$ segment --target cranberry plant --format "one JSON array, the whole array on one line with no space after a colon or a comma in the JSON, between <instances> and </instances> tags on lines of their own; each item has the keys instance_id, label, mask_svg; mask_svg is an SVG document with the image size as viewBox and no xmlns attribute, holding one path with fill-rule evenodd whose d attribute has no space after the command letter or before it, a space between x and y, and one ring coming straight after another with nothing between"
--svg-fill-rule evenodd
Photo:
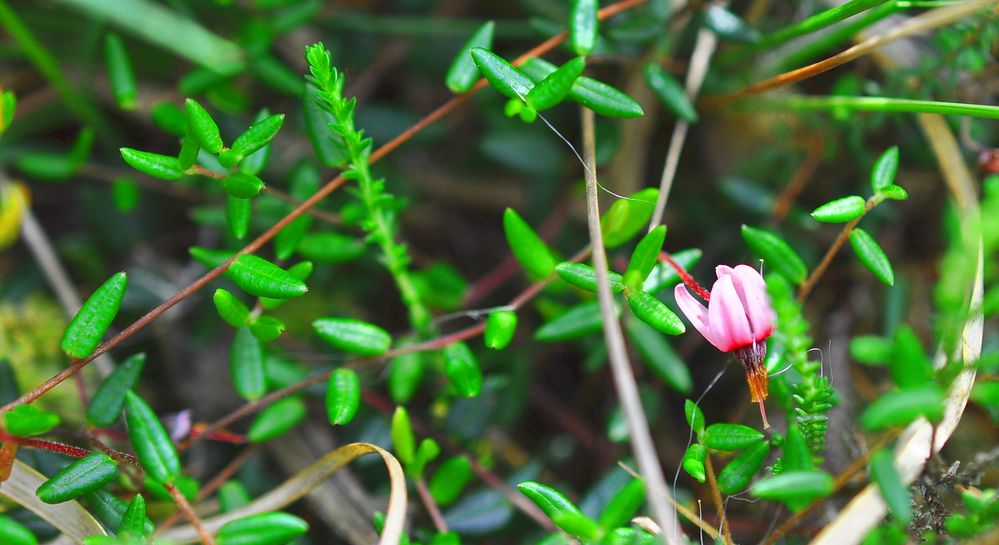
<instances>
[{"instance_id":1,"label":"cranberry plant","mask_svg":"<svg viewBox=\"0 0 999 545\"><path fill-rule=\"evenodd\" d=\"M995 318L999 311L999 172L996 148L995 1L907 2L896 0L736 4L649 0L494 3L384 2L72 0L36 5L0 0L4 76L0 77L0 245L5 278L0 293L0 543L279 545L287 543L529 544L852 543L960 542L995 537L999 522L994 462L999 402Z\"/></svg>"}]
</instances>

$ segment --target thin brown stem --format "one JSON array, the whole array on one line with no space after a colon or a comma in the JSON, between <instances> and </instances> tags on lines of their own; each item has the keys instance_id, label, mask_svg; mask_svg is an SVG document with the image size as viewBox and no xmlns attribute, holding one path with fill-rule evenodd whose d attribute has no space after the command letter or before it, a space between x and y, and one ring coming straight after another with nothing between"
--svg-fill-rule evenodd
<instances>
[{"instance_id":1,"label":"thin brown stem","mask_svg":"<svg viewBox=\"0 0 999 545\"><path fill-rule=\"evenodd\" d=\"M237 470L258 450L259 445L253 444L244 449L217 474L200 489L197 496L196 501L201 502L217 490L234 475ZM173 514L165 521L157 526L157 532L162 532L170 528L179 521L181 514L182 513L178 512Z\"/></svg>"},{"instance_id":2,"label":"thin brown stem","mask_svg":"<svg viewBox=\"0 0 999 545\"><path fill-rule=\"evenodd\" d=\"M61 383L99 356L107 352L148 325L172 307L189 297L223 274L240 255L256 252L290 223L334 192L347 181L342 175L338 175L233 256L198 279L141 317L109 340L99 345L91 355L83 359L73 360L69 366L19 398L0 407L0 415L17 406L31 402ZM471 95L486 86L485 80L480 80L470 91L455 97L373 152L368 162L374 163L390 153L428 126L446 115L468 100ZM515 65L521 64L531 57L542 55L555 48L569 36L564 32L553 37L514 60ZM641 4L647 0L626 0L599 10L598 18L602 20Z\"/></svg>"},{"instance_id":3,"label":"thin brown stem","mask_svg":"<svg viewBox=\"0 0 999 545\"><path fill-rule=\"evenodd\" d=\"M733 545L733 540L729 524L719 490L710 455L705 457L705 473L707 478L707 482L716 511L721 526L723 539L726 545Z\"/></svg>"},{"instance_id":4,"label":"thin brown stem","mask_svg":"<svg viewBox=\"0 0 999 545\"><path fill-rule=\"evenodd\" d=\"M210 532L204 525L184 496L174 484L163 484L178 506L180 510L196 530L200 538L203 545L216 545Z\"/></svg>"},{"instance_id":5,"label":"thin brown stem","mask_svg":"<svg viewBox=\"0 0 999 545\"><path fill-rule=\"evenodd\" d=\"M448 527L440 510L430 492L424 479L421 477L416 480L416 486L418 493L425 508L433 523L435 528L438 533L444 533L448 532Z\"/></svg>"},{"instance_id":6,"label":"thin brown stem","mask_svg":"<svg viewBox=\"0 0 999 545\"><path fill-rule=\"evenodd\" d=\"M836 254L837 254L849 237L850 233L864 216L868 212L882 200L876 197L872 197L866 202L864 210L862 214L856 218L845 224L839 234L822 259L818 266L814 269L800 288L798 296L798 304L803 303L828 268Z\"/></svg>"}]
</instances>

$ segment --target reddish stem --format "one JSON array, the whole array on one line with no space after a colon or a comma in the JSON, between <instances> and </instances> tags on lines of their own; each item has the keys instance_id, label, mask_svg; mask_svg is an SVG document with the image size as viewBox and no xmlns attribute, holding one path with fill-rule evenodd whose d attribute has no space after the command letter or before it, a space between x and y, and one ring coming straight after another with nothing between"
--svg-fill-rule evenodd
<instances>
[{"instance_id":1,"label":"reddish stem","mask_svg":"<svg viewBox=\"0 0 999 545\"><path fill-rule=\"evenodd\" d=\"M692 290L699 296L706 301L710 300L710 292L696 282L696 281L679 263L674 260L668 252L662 251L659 256L659 260L671 266L677 273L686 286Z\"/></svg>"},{"instance_id":2,"label":"reddish stem","mask_svg":"<svg viewBox=\"0 0 999 545\"><path fill-rule=\"evenodd\" d=\"M71 445L51 441L13 436L0 431L0 442L8 442L15 443L22 446L58 453L77 458L81 458L90 454L89 450Z\"/></svg>"}]
</instances>

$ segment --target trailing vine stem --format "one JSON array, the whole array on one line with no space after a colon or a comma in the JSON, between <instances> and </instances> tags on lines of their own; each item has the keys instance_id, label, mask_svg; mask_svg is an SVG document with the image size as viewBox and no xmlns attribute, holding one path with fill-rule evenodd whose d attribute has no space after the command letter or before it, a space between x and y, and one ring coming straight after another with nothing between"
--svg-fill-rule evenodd
<instances>
[{"instance_id":1,"label":"trailing vine stem","mask_svg":"<svg viewBox=\"0 0 999 545\"><path fill-rule=\"evenodd\" d=\"M372 139L364 135L364 131L355 127L354 120L356 98L347 98L343 95L344 77L331 63L331 54L321 42L307 47L306 58L310 65L311 81L317 88L316 93L324 107L332 114L334 121L330 125L330 129L342 138L349 159L348 166L343 174L346 178L356 180L358 187L356 192L365 208L366 216L361 225L368 234L368 239L376 244L382 252L382 262L393 278L408 310L411 325L422 337L432 333L431 316L414 284L409 268L411 261L405 244L396 240L395 210L400 206L399 200L384 191L385 179L375 179L371 173L370 164L373 143Z\"/></svg>"}]
</instances>

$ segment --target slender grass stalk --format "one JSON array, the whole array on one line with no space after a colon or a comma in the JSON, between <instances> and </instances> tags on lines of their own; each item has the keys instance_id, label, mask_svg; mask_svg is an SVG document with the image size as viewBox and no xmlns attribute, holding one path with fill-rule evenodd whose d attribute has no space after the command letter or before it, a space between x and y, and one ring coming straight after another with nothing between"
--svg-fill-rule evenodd
<instances>
[{"instance_id":1,"label":"slender grass stalk","mask_svg":"<svg viewBox=\"0 0 999 545\"><path fill-rule=\"evenodd\" d=\"M999 106L884 97L828 96L791 96L778 99L756 99L744 102L745 107L770 110L819 111L843 110L897 113L930 113L935 114L999 119Z\"/></svg>"},{"instance_id":2,"label":"slender grass stalk","mask_svg":"<svg viewBox=\"0 0 999 545\"><path fill-rule=\"evenodd\" d=\"M765 37L757 44L757 48L770 48L793 39L816 31L834 24L857 14L886 3L894 3L894 0L852 0L814 15L796 24L781 29Z\"/></svg>"},{"instance_id":3,"label":"slender grass stalk","mask_svg":"<svg viewBox=\"0 0 999 545\"><path fill-rule=\"evenodd\" d=\"M338 12L335 16L324 19L319 25L333 30L346 31L363 31L365 35L378 34L402 36L444 38L451 37L465 39L483 24L486 20L460 19L449 17L403 16L380 13L375 15L357 12ZM539 33L527 23L512 21L496 21L495 30L496 37L507 39L535 39Z\"/></svg>"},{"instance_id":4,"label":"slender grass stalk","mask_svg":"<svg viewBox=\"0 0 999 545\"><path fill-rule=\"evenodd\" d=\"M815 58L825 54L829 51L846 43L860 32L899 10L898 3L890 2L879 5L862 14L854 20L846 22L817 37L814 41L793 49L781 62L781 66L786 70L802 65Z\"/></svg>"}]
</instances>

